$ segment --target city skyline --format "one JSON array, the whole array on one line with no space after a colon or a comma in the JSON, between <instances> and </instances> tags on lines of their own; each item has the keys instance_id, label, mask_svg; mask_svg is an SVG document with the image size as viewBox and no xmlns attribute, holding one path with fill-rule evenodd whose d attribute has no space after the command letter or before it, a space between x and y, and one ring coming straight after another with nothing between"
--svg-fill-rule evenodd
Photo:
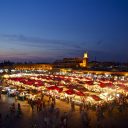
<instances>
[{"instance_id":1,"label":"city skyline","mask_svg":"<svg viewBox=\"0 0 128 128\"><path fill-rule=\"evenodd\" d=\"M0 60L21 61L44 62L52 62L58 59L66 57L82 57L84 52L87 51L89 55L89 60L111 61L128 62L128 52L127 54L128 46L128 36L127 38L128 30L128 1L126 0L70 0L46 0L48 1L40 0L5 0L1 0L0 3L0 56Z\"/></svg>"}]
</instances>

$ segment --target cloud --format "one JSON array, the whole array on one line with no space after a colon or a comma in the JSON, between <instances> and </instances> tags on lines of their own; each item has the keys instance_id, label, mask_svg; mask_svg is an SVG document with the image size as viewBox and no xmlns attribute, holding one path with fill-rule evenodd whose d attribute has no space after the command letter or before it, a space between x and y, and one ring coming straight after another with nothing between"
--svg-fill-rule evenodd
<instances>
[{"instance_id":1,"label":"cloud","mask_svg":"<svg viewBox=\"0 0 128 128\"><path fill-rule=\"evenodd\" d=\"M103 40L99 40L99 41L95 43L100 46L101 45L104 43Z\"/></svg>"},{"instance_id":2,"label":"cloud","mask_svg":"<svg viewBox=\"0 0 128 128\"><path fill-rule=\"evenodd\" d=\"M38 37L31 37L23 35L18 35L4 34L0 34L0 39L8 40L5 42L7 42L6 47L8 49L1 48L0 54L0 58L4 58L16 60L22 60L41 61L45 61L50 62L57 59L61 59L67 57L83 57L83 54L86 50L89 54L89 59L94 60L95 58L95 57L99 60L119 60L119 56L121 58L121 53L117 53L115 50L115 54L111 54L113 53L112 50L108 50L110 49L110 45L104 41L103 40L95 41L95 43L89 42L81 42L62 40L54 40L45 39ZM104 50L103 46L107 46L106 47ZM122 59L124 58L125 61L125 58L126 57L122 57ZM6 51L1 51L4 49ZM100 46L100 48L98 47L96 46ZM109 45L109 49L107 49L108 47ZM102 50L101 48L102 46Z\"/></svg>"},{"instance_id":3,"label":"cloud","mask_svg":"<svg viewBox=\"0 0 128 128\"><path fill-rule=\"evenodd\" d=\"M23 44L35 47L40 47L42 45L51 45L51 44L56 46L58 45L63 46L67 47L65 46L68 46L76 48L81 48L78 44L77 46L75 41L60 40L55 40L45 39L38 37L31 37L23 35L8 34L1 34L0 37L6 39L6 40L10 40L14 42L15 44L15 41L18 41L22 43Z\"/></svg>"},{"instance_id":4,"label":"cloud","mask_svg":"<svg viewBox=\"0 0 128 128\"><path fill-rule=\"evenodd\" d=\"M38 51L43 53L43 51L53 51L59 53L57 52L61 52L65 53L71 51L75 51L82 50L83 52L84 47L85 47L83 43L81 46L81 42L70 41L64 40L55 40L45 39L38 37L31 37L23 35L9 34L0 34L0 38L3 38L9 42L11 41L11 45L12 45L16 48L13 50L17 51L19 51L17 50L22 51L22 50L24 46L24 50L28 50L27 49L30 51L31 50L32 52L36 51L36 52ZM10 50L12 49L11 47Z\"/></svg>"},{"instance_id":5,"label":"cloud","mask_svg":"<svg viewBox=\"0 0 128 128\"><path fill-rule=\"evenodd\" d=\"M24 43L26 42L30 44L36 43L37 44L45 43L52 44L58 44L56 45L61 44L65 44L65 41L55 40L45 39L38 37L33 37L22 35L8 34L1 34L0 37L4 37L2 38L9 40L18 41Z\"/></svg>"}]
</instances>

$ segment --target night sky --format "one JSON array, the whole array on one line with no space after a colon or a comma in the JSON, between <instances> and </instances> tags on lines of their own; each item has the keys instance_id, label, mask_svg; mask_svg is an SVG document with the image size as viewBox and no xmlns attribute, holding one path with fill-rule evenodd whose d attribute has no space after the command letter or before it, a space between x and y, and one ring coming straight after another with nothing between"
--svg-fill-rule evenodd
<instances>
[{"instance_id":1,"label":"night sky","mask_svg":"<svg viewBox=\"0 0 128 128\"><path fill-rule=\"evenodd\" d=\"M57 59L61 59L65 57L82 57L84 52L87 51L89 54L89 60L111 61L128 62L128 0L0 0L0 60L22 61L45 62L52 62Z\"/></svg>"}]
</instances>

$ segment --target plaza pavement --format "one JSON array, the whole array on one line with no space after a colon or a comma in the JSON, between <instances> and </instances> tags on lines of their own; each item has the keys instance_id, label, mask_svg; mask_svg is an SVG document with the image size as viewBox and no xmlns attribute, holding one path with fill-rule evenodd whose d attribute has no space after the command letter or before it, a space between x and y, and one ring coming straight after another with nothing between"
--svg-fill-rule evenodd
<instances>
[{"instance_id":1,"label":"plaza pavement","mask_svg":"<svg viewBox=\"0 0 128 128\"><path fill-rule=\"evenodd\" d=\"M21 119L15 118L13 118L7 121L7 124L9 124L9 127L7 128L31 128L33 122L36 121L41 124L42 120L42 116L43 116L42 112L37 112L36 109L32 112L30 105L26 102L28 101L19 101L19 99L16 103L16 106L19 102L21 104L21 108L23 113L23 117L22 115ZM128 128L128 107L127 109L122 112L122 113L120 112L116 109L113 110L112 114L111 114L107 112L104 113L105 117L106 118L102 120L101 123L103 123L103 128ZM77 106L75 106L75 112L73 112L71 113L71 117L69 120L68 124L68 128L83 128L82 123L80 116L79 107ZM1 112L3 117L5 117L6 114L9 113L9 108L12 103L15 102L15 98L11 97L9 97L6 95L2 95L0 102L0 114ZM64 102L59 100L56 100L56 108L59 108L62 115L65 111L66 112L70 111L70 104ZM89 113L89 117L91 120L91 128L96 128L96 115L95 111L89 110L88 113ZM48 97L45 96L44 99L46 101L48 101ZM46 104L47 106L47 103Z\"/></svg>"},{"instance_id":2,"label":"plaza pavement","mask_svg":"<svg viewBox=\"0 0 128 128\"><path fill-rule=\"evenodd\" d=\"M17 100L16 105L19 103L21 104L21 107L23 114L22 118L20 119L15 118L15 121L14 119L9 122L10 123L10 127L8 128L30 128L33 122L36 121L40 122L41 124L41 117L43 116L41 112L37 112L35 107L33 113L31 108L30 105L26 102L28 101L21 101ZM9 108L11 105L11 104L15 102L15 98L11 97L9 97L6 95L2 95L0 102L0 113L2 113L2 116L5 117L8 112L9 114ZM74 108L76 108L76 111L72 113L72 115L70 119L70 121L68 125L69 127L74 128L82 127L79 110L78 106ZM59 100L56 100L56 108L60 108L61 115L65 112L66 112L70 111L71 107L70 109L70 104L64 102ZM48 101L48 97L45 96L44 99L46 101ZM49 103L46 103L46 106L48 106L47 104Z\"/></svg>"}]
</instances>

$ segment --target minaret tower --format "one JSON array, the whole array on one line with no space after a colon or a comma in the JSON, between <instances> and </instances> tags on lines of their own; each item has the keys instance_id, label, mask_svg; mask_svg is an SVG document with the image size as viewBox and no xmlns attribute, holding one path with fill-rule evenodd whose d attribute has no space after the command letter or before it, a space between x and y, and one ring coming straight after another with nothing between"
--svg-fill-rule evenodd
<instances>
[{"instance_id":1,"label":"minaret tower","mask_svg":"<svg viewBox=\"0 0 128 128\"><path fill-rule=\"evenodd\" d=\"M88 56L87 52L84 53L83 62L83 67L87 67L88 63Z\"/></svg>"}]
</instances>

